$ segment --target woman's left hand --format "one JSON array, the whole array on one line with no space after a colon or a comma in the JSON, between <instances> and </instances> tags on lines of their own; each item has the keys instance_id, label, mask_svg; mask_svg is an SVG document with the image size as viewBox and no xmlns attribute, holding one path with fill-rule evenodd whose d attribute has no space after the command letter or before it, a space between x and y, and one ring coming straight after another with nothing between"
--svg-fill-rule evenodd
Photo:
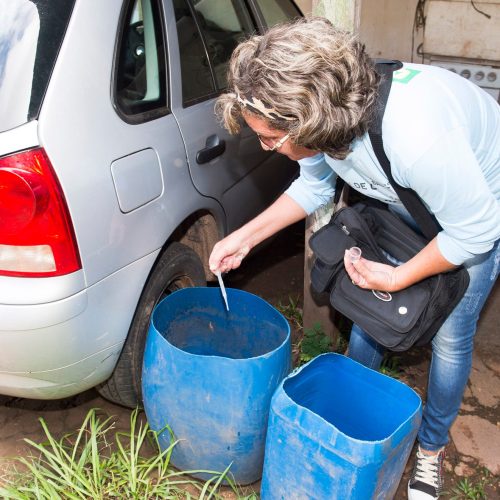
<instances>
[{"instance_id":1,"label":"woman's left hand","mask_svg":"<svg viewBox=\"0 0 500 500\"><path fill-rule=\"evenodd\" d=\"M346 250L344 257L344 262L346 270L353 283L360 288L392 292L400 290L397 283L397 267L392 266L367 260L362 257L357 261L353 263L350 258Z\"/></svg>"}]
</instances>

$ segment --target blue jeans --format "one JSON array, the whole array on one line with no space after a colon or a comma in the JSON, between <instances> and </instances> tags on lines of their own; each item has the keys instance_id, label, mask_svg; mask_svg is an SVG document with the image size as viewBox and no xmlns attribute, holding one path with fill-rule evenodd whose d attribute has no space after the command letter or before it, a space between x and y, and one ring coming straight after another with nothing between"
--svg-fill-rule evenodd
<instances>
[{"instance_id":1,"label":"blue jeans","mask_svg":"<svg viewBox=\"0 0 500 500\"><path fill-rule=\"evenodd\" d=\"M498 240L491 251L469 260L466 264L470 277L470 283L465 295L437 333L432 342L432 357L430 367L426 404L424 408L422 422L418 435L419 442L424 450L435 451L448 443L448 432L458 413L471 368L474 337L480 313L491 291L499 273L500 261L500 250ZM349 357L373 369L379 369L385 349L374 341L355 324L351 332L349 347Z\"/></svg>"}]
</instances>

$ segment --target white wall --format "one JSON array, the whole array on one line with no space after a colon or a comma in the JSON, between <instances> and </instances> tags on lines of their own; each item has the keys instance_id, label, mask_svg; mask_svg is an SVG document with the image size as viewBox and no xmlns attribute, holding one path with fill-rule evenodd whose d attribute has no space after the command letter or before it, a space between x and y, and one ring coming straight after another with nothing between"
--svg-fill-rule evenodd
<instances>
[{"instance_id":1,"label":"white wall","mask_svg":"<svg viewBox=\"0 0 500 500\"><path fill-rule=\"evenodd\" d=\"M361 39L366 45L368 53L373 57L381 57L394 58L409 62L412 57L412 38L416 7L419 0L362 0L360 4L360 11L358 32ZM414 50L414 60L418 62L419 58L415 53L418 46L422 41L422 29L415 33L413 40Z\"/></svg>"},{"instance_id":2,"label":"white wall","mask_svg":"<svg viewBox=\"0 0 500 500\"><path fill-rule=\"evenodd\" d=\"M422 62L422 56L417 53L417 49L424 41L424 30L422 26L414 30L415 22L426 17L425 41L423 48L426 53L496 62L500 61L500 0L475 0L474 5L480 10L489 15L489 19L474 8L469 0L429 0L422 2L415 0L312 0L312 13L319 15L324 15L341 27L357 31L372 57L381 57L394 58L406 61ZM424 11L417 16L417 5L424 6Z\"/></svg>"}]
</instances>

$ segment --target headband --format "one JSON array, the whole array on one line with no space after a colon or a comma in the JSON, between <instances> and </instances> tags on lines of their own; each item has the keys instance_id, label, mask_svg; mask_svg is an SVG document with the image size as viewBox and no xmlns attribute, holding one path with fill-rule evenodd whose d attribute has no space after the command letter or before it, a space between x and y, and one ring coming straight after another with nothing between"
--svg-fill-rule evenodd
<instances>
[{"instance_id":1,"label":"headband","mask_svg":"<svg viewBox=\"0 0 500 500\"><path fill-rule=\"evenodd\" d=\"M256 112L260 114L269 119L274 120L279 119L287 121L293 121L294 118L285 116L276 111L275 108L267 107L264 102L257 98L251 96L242 98L238 92L234 93L230 93L229 95L234 98L236 98L239 103L245 107L249 107Z\"/></svg>"}]
</instances>

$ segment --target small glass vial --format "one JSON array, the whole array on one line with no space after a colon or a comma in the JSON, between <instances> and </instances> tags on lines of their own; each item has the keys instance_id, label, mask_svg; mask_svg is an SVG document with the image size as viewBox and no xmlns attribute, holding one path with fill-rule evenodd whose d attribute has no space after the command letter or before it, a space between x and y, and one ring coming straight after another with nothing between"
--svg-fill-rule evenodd
<instances>
[{"instance_id":1,"label":"small glass vial","mask_svg":"<svg viewBox=\"0 0 500 500\"><path fill-rule=\"evenodd\" d=\"M348 250L348 254L349 258L352 263L359 261L361 257L362 252L360 248L358 247L352 247Z\"/></svg>"}]
</instances>

